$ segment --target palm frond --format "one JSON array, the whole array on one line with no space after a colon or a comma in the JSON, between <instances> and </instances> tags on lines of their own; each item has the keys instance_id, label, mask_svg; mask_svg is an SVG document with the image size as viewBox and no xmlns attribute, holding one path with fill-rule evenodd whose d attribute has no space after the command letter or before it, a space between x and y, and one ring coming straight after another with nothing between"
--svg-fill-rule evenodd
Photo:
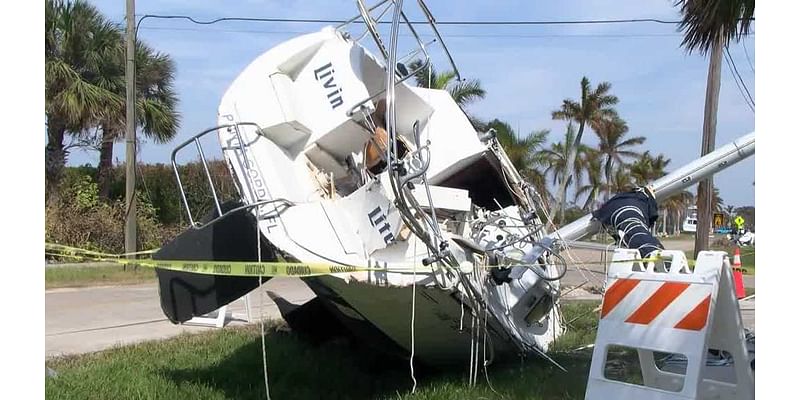
<instances>
[{"instance_id":1,"label":"palm frond","mask_svg":"<svg viewBox=\"0 0 800 400\"><path fill-rule=\"evenodd\" d=\"M581 113L581 105L574 101L569 99L564 99L561 108L552 112L552 119L559 120L573 120L579 117Z\"/></svg>"},{"instance_id":2,"label":"palm frond","mask_svg":"<svg viewBox=\"0 0 800 400\"><path fill-rule=\"evenodd\" d=\"M447 89L457 104L463 106L485 97L486 92L481 86L479 80L470 80L466 81L458 81Z\"/></svg>"},{"instance_id":3,"label":"palm frond","mask_svg":"<svg viewBox=\"0 0 800 400\"><path fill-rule=\"evenodd\" d=\"M425 68L421 69L423 62L420 58L410 63L407 68L410 72L414 72L414 76L417 86L425 88L432 88L432 83L438 81L438 76L437 72L431 63Z\"/></svg>"},{"instance_id":4,"label":"palm frond","mask_svg":"<svg viewBox=\"0 0 800 400\"><path fill-rule=\"evenodd\" d=\"M446 71L439 74L435 77L437 79L432 79L430 89L438 89L443 90L448 88L449 84L453 81L456 76L455 71Z\"/></svg>"},{"instance_id":5,"label":"palm frond","mask_svg":"<svg viewBox=\"0 0 800 400\"><path fill-rule=\"evenodd\" d=\"M690 53L697 51L704 55L709 51L715 40L721 40L721 44L725 45L733 39L739 40L743 36L750 33L756 0L676 0L675 4L680 7L682 16L678 29L685 34L681 44Z\"/></svg>"}]
</instances>

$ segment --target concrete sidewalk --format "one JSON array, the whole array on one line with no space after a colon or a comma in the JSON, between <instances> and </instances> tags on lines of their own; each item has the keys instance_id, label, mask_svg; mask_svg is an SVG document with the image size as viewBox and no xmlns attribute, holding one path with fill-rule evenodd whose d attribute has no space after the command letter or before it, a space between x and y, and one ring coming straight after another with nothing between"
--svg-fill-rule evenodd
<instances>
[{"instance_id":1,"label":"concrete sidewalk","mask_svg":"<svg viewBox=\"0 0 800 400\"><path fill-rule=\"evenodd\" d=\"M46 314L46 327L45 344L47 357L103 350L118 345L126 345L148 340L164 339L186 332L200 332L217 329L213 327L182 325L174 325L166 319L159 305L158 287L153 283L143 285L49 290L45 292ZM315 296L299 278L274 278L250 294L252 322L257 322L262 315L264 319L281 319L280 314L274 302L266 295L265 289L277 293L292 303L302 304ZM244 302L241 298L228 306L233 318L228 324L234 326L247 323Z\"/></svg>"}]
</instances>

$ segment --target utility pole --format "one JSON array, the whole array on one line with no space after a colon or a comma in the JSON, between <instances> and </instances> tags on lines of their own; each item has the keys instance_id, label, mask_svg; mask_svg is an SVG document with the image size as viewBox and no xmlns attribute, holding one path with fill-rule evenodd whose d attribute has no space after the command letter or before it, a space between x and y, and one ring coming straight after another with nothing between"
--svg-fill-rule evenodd
<instances>
[{"instance_id":1,"label":"utility pole","mask_svg":"<svg viewBox=\"0 0 800 400\"><path fill-rule=\"evenodd\" d=\"M136 125L135 120L135 34L134 30L135 0L126 0L127 4L126 15L127 28L126 33L127 48L126 53L126 211L125 234L125 253L136 252L137 234L135 183L136 143L135 132Z\"/></svg>"},{"instance_id":2,"label":"utility pole","mask_svg":"<svg viewBox=\"0 0 800 400\"><path fill-rule=\"evenodd\" d=\"M701 155L706 155L715 149L715 141L720 82L722 50L722 34L721 29L712 45L708 74L705 104ZM699 183L698 188L697 204L698 213L694 253L695 260L700 251L709 249L709 232L711 220L711 204L713 189L713 178L709 177Z\"/></svg>"}]
</instances>

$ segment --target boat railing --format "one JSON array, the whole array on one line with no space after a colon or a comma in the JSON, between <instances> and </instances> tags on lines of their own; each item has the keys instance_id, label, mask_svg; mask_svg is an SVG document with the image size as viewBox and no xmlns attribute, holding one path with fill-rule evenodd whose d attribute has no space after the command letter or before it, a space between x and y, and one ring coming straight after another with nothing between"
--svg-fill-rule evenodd
<instances>
[{"instance_id":1,"label":"boat railing","mask_svg":"<svg viewBox=\"0 0 800 400\"><path fill-rule=\"evenodd\" d=\"M244 142L240 127L245 126L255 127L260 132L259 124L249 122L241 122L232 124L226 124L207 129L193 136L175 147L171 154L171 161L183 205L186 211L191 227L197 229L213 224L235 213L268 204L277 203L283 203L290 204L291 202L285 199L273 199L263 200L257 198L252 188L248 185L249 202L241 206L223 211L216 187L212 179L203 147L200 141L204 136L222 129L232 130L235 134L236 144L230 147L223 147L223 151L231 150L238 153L238 157L229 157L229 159L236 159L240 164L240 171L247 171L251 169L246 155ZM201 223L195 220L194 215L187 199L186 191L183 185L179 171L177 161L177 155L192 144L194 144L207 179L207 184L210 189L216 212L216 216L205 223ZM241 186L233 179L238 188L242 191Z\"/></svg>"},{"instance_id":2,"label":"boat railing","mask_svg":"<svg viewBox=\"0 0 800 400\"><path fill-rule=\"evenodd\" d=\"M423 41L416 29L413 22L409 20L406 14L402 9L402 3L394 0L382 0L368 8L363 0L356 0L359 11L358 15L337 26L338 31L348 27L360 20L366 27L365 31L354 38L356 42L360 41L369 33L382 56L387 67L392 66L399 79L394 82L396 86L430 67L430 55L427 48L438 41L446 53L458 80L462 78L439 32L434 19L424 1L418 0L417 2L436 38L427 42ZM377 28L379 24L392 22L390 21L380 21L390 9L400 6L399 15L403 23L411 33L417 43L417 47L404 56L391 62L385 43ZM350 118L357 112L363 109L364 105L386 94L386 89L382 89L354 105L347 113ZM421 54L422 64L412 71L407 71L404 64Z\"/></svg>"}]
</instances>

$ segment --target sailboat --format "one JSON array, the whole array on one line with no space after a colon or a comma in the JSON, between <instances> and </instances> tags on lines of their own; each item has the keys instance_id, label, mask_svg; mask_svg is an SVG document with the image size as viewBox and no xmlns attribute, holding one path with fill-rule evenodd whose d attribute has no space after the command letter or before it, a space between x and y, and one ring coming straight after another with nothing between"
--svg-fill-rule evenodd
<instances>
[{"instance_id":1,"label":"sailboat","mask_svg":"<svg viewBox=\"0 0 800 400\"><path fill-rule=\"evenodd\" d=\"M384 352L406 356L413 351L419 361L433 365L454 363L477 357L479 346L489 358L535 353L544 356L549 346L565 331L560 309L561 280L568 266L560 251L566 243L597 231L598 223L589 215L554 232L542 195L519 174L492 131L479 133L447 91L414 86L412 78L426 72L432 62L431 52L436 44L457 75L458 69L424 0L404 9L403 0L382 0L371 6L357 0L358 15L340 26L332 26L285 41L257 57L233 81L222 98L218 110L218 126L199 133L174 149L172 161L191 226L154 256L169 260L202 260L277 261L324 264L342 267L332 274L301 278L316 295L315 302L354 336ZM215 310L257 288L270 277L207 275L157 268L162 310L176 324ZM194 150L206 162L200 140L210 134L217 139L240 197L232 202L221 202L208 175L215 211L203 218L192 213L177 167L177 155ZM753 153L754 134L731 145L736 151L715 152L651 185L656 197L666 196ZM409 71L410 60L421 58L420 67ZM421 16L422 23L408 19L409 11ZM434 39L425 43L421 29L425 28Z\"/></svg>"}]
</instances>

